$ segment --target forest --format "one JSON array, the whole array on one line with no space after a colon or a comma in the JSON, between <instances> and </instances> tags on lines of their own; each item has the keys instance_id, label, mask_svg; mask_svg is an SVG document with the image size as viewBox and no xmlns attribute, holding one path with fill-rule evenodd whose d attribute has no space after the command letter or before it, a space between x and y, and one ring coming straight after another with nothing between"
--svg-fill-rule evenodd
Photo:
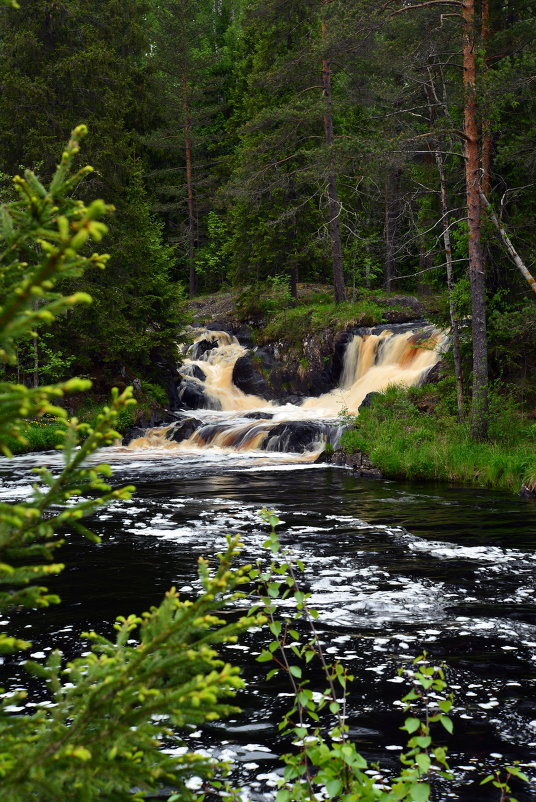
<instances>
[{"instance_id":1,"label":"forest","mask_svg":"<svg viewBox=\"0 0 536 802\"><path fill-rule=\"evenodd\" d=\"M536 2L530 0L90 0L0 0L0 794L3 802L119 802L219 800L230 802L531 802L536 791L535 616L534 534L536 525L536 148Z\"/></svg>"},{"instance_id":2,"label":"forest","mask_svg":"<svg viewBox=\"0 0 536 802\"><path fill-rule=\"evenodd\" d=\"M528 412L533 405L536 333L533 271L534 253L534 6L529 0L466 2L372 3L337 0L120 0L32 0L0 11L0 162L3 200L11 198L11 176L25 166L46 179L55 165L57 149L77 123L89 126L86 158L95 170L79 191L81 198L101 197L115 207L105 247L113 256L105 272L91 268L71 286L90 293L95 303L78 307L19 355L19 377L31 382L34 371L46 381L83 373L104 387L139 376L158 383L173 357L174 341L188 315L184 298L231 289L259 297L279 281L295 299L299 281L330 285L335 304L386 294L434 297L433 315L452 330L459 407L470 406L474 438L487 437L487 387L506 388Z\"/></svg>"}]
</instances>

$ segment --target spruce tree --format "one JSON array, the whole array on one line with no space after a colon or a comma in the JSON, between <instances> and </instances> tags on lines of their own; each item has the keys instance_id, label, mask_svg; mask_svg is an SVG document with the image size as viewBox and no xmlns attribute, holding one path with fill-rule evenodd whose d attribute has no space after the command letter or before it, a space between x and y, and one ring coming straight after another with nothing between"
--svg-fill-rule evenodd
<instances>
[{"instance_id":1,"label":"spruce tree","mask_svg":"<svg viewBox=\"0 0 536 802\"><path fill-rule=\"evenodd\" d=\"M150 31L145 21L150 4L143 0L79 0L52 2L48 0L23 0L20 10L0 9L0 60L3 65L0 96L0 159L4 172L15 172L20 164L34 168L45 178L54 168L56 151L72 127L83 118L93 131L88 155L96 171L87 185L79 190L83 198L92 193L104 194L117 209L110 223L110 241L117 256L104 279L97 270L86 272L84 287L100 298L94 308L66 316L57 332L58 348L71 343L80 367L96 375L113 376L125 367L135 373L152 361L154 351L164 345L169 352L180 321L179 309L180 291L171 276L172 254L161 244L160 227L151 220L148 195L140 178L145 169L138 138L158 120L158 105L152 91L152 70L150 60Z\"/></svg>"}]
</instances>

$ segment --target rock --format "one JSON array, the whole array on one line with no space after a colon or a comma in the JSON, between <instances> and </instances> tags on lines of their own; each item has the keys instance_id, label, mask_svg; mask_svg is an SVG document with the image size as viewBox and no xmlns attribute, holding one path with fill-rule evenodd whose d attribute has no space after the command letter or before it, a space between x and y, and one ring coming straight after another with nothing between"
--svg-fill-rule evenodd
<instances>
[{"instance_id":1,"label":"rock","mask_svg":"<svg viewBox=\"0 0 536 802\"><path fill-rule=\"evenodd\" d=\"M183 441L189 439L194 432L204 424L200 419L187 417L189 418L184 418L171 426L166 433L165 438L178 443Z\"/></svg>"},{"instance_id":2,"label":"rock","mask_svg":"<svg viewBox=\"0 0 536 802\"><path fill-rule=\"evenodd\" d=\"M231 323L227 321L220 321L216 320L210 322L206 324L205 329L208 331L221 331L225 332L229 334L233 334L233 327Z\"/></svg>"},{"instance_id":3,"label":"rock","mask_svg":"<svg viewBox=\"0 0 536 802\"><path fill-rule=\"evenodd\" d=\"M375 397L381 396L381 393L372 391L368 393L364 398L358 408L358 413L362 408L367 408L371 406Z\"/></svg>"},{"instance_id":4,"label":"rock","mask_svg":"<svg viewBox=\"0 0 536 802\"><path fill-rule=\"evenodd\" d=\"M283 398L282 400L284 404L291 404L296 406L300 406L303 402L304 398L303 396L299 396L295 394L291 394Z\"/></svg>"},{"instance_id":5,"label":"rock","mask_svg":"<svg viewBox=\"0 0 536 802\"><path fill-rule=\"evenodd\" d=\"M259 420L268 419L272 419L274 414L267 412L253 411L245 413L242 417L249 419Z\"/></svg>"},{"instance_id":6,"label":"rock","mask_svg":"<svg viewBox=\"0 0 536 802\"><path fill-rule=\"evenodd\" d=\"M302 453L312 449L317 442L323 437L329 437L337 427L326 423L318 423L310 421L284 421L272 428L261 446L262 450L281 452L293 452Z\"/></svg>"},{"instance_id":7,"label":"rock","mask_svg":"<svg viewBox=\"0 0 536 802\"><path fill-rule=\"evenodd\" d=\"M354 452L350 454L342 449L338 449L334 451L325 451L317 458L316 462L349 467L353 470L356 476L364 478L382 479L383 476L379 469L372 464L368 455L363 452Z\"/></svg>"},{"instance_id":8,"label":"rock","mask_svg":"<svg viewBox=\"0 0 536 802\"><path fill-rule=\"evenodd\" d=\"M214 340L203 339L198 342L194 343L191 349L191 353L190 358L195 361L202 359L205 353L213 349L218 347L218 343Z\"/></svg>"},{"instance_id":9,"label":"rock","mask_svg":"<svg viewBox=\"0 0 536 802\"><path fill-rule=\"evenodd\" d=\"M182 377L190 377L195 378L201 381L205 381L206 375L202 369L198 365L192 364L188 364L184 365L180 365L179 372Z\"/></svg>"},{"instance_id":10,"label":"rock","mask_svg":"<svg viewBox=\"0 0 536 802\"><path fill-rule=\"evenodd\" d=\"M247 325L243 324L238 327L239 328L234 327L232 332L242 346L246 348L251 348L253 345L253 337L251 328Z\"/></svg>"},{"instance_id":11,"label":"rock","mask_svg":"<svg viewBox=\"0 0 536 802\"><path fill-rule=\"evenodd\" d=\"M246 394L259 396L268 400L273 400L275 395L266 381L254 367L250 357L247 354L238 358L233 368L232 380L236 387Z\"/></svg>"},{"instance_id":12,"label":"rock","mask_svg":"<svg viewBox=\"0 0 536 802\"><path fill-rule=\"evenodd\" d=\"M220 408L219 404L206 396L202 385L195 381L184 379L181 383L178 389L178 394L179 402L185 409L209 409Z\"/></svg>"},{"instance_id":13,"label":"rock","mask_svg":"<svg viewBox=\"0 0 536 802\"><path fill-rule=\"evenodd\" d=\"M122 442L122 446L127 446L131 441L136 439L145 435L145 429L137 426L132 426L127 429L123 437Z\"/></svg>"},{"instance_id":14,"label":"rock","mask_svg":"<svg viewBox=\"0 0 536 802\"><path fill-rule=\"evenodd\" d=\"M274 356L270 348L260 347L254 348L254 355L256 359L261 360L264 368L268 369L274 366L275 361Z\"/></svg>"},{"instance_id":15,"label":"rock","mask_svg":"<svg viewBox=\"0 0 536 802\"><path fill-rule=\"evenodd\" d=\"M422 385L435 384L441 380L445 375L445 368L442 361L440 359L436 364L431 367L424 377L422 381Z\"/></svg>"}]
</instances>

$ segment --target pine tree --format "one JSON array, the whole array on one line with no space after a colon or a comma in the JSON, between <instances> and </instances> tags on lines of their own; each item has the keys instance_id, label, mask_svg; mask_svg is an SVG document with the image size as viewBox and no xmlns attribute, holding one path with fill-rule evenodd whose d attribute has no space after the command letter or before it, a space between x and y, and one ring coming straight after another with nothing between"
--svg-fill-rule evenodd
<instances>
[{"instance_id":1,"label":"pine tree","mask_svg":"<svg viewBox=\"0 0 536 802\"><path fill-rule=\"evenodd\" d=\"M140 156L139 137L157 121L158 107L152 92L152 70L148 54L150 50L150 32L145 22L149 4L144 0L75 0L71 2L44 0L23 0L20 11L0 10L0 60L3 66L0 97L0 161L5 172L14 172L20 164L33 167L44 177L52 174L56 151L68 132L81 119L85 119L93 132L88 155L96 171L81 191L82 198L93 192L106 195L117 208L110 226L111 241L118 256L104 279L97 271L89 271L84 278L84 287L99 297L98 306L66 316L57 335L60 351L65 343L71 344L83 370L91 362L94 374L116 375L122 365L135 372L152 361L154 350L164 344L168 352L181 319L177 314L181 291L172 283L170 251L162 246L159 225L152 224L147 193L140 179L145 166ZM144 230L144 236L132 234L133 224ZM121 338L120 333L130 331L132 338Z\"/></svg>"}]
</instances>

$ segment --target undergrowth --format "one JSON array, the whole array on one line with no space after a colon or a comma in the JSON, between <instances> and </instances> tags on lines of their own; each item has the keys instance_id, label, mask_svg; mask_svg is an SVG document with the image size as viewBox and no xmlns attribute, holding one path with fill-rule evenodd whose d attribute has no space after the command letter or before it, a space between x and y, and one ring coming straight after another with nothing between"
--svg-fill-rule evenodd
<instances>
[{"instance_id":1,"label":"undergrowth","mask_svg":"<svg viewBox=\"0 0 536 802\"><path fill-rule=\"evenodd\" d=\"M356 325L371 326L382 322L384 310L372 300L364 299L354 303L348 302L341 304L329 303L302 305L292 308L283 309L271 317L270 321L266 324L262 332L261 337L263 343L275 340L282 339L292 344L298 345L302 343L305 332L312 334L333 327L341 329L348 325Z\"/></svg>"},{"instance_id":2,"label":"undergrowth","mask_svg":"<svg viewBox=\"0 0 536 802\"><path fill-rule=\"evenodd\" d=\"M517 491L522 484L536 489L536 424L523 418L512 403L496 394L491 397L490 441L478 444L471 439L468 426L459 423L451 407L449 388L438 385L437 392L442 400L431 408L422 402L426 393L430 393L430 388L404 390L398 387L390 387L384 394L373 399L371 405L360 412L359 417L348 417L350 427L342 436L341 445L348 452L365 451L375 466L387 476L398 478L458 482Z\"/></svg>"}]
</instances>

